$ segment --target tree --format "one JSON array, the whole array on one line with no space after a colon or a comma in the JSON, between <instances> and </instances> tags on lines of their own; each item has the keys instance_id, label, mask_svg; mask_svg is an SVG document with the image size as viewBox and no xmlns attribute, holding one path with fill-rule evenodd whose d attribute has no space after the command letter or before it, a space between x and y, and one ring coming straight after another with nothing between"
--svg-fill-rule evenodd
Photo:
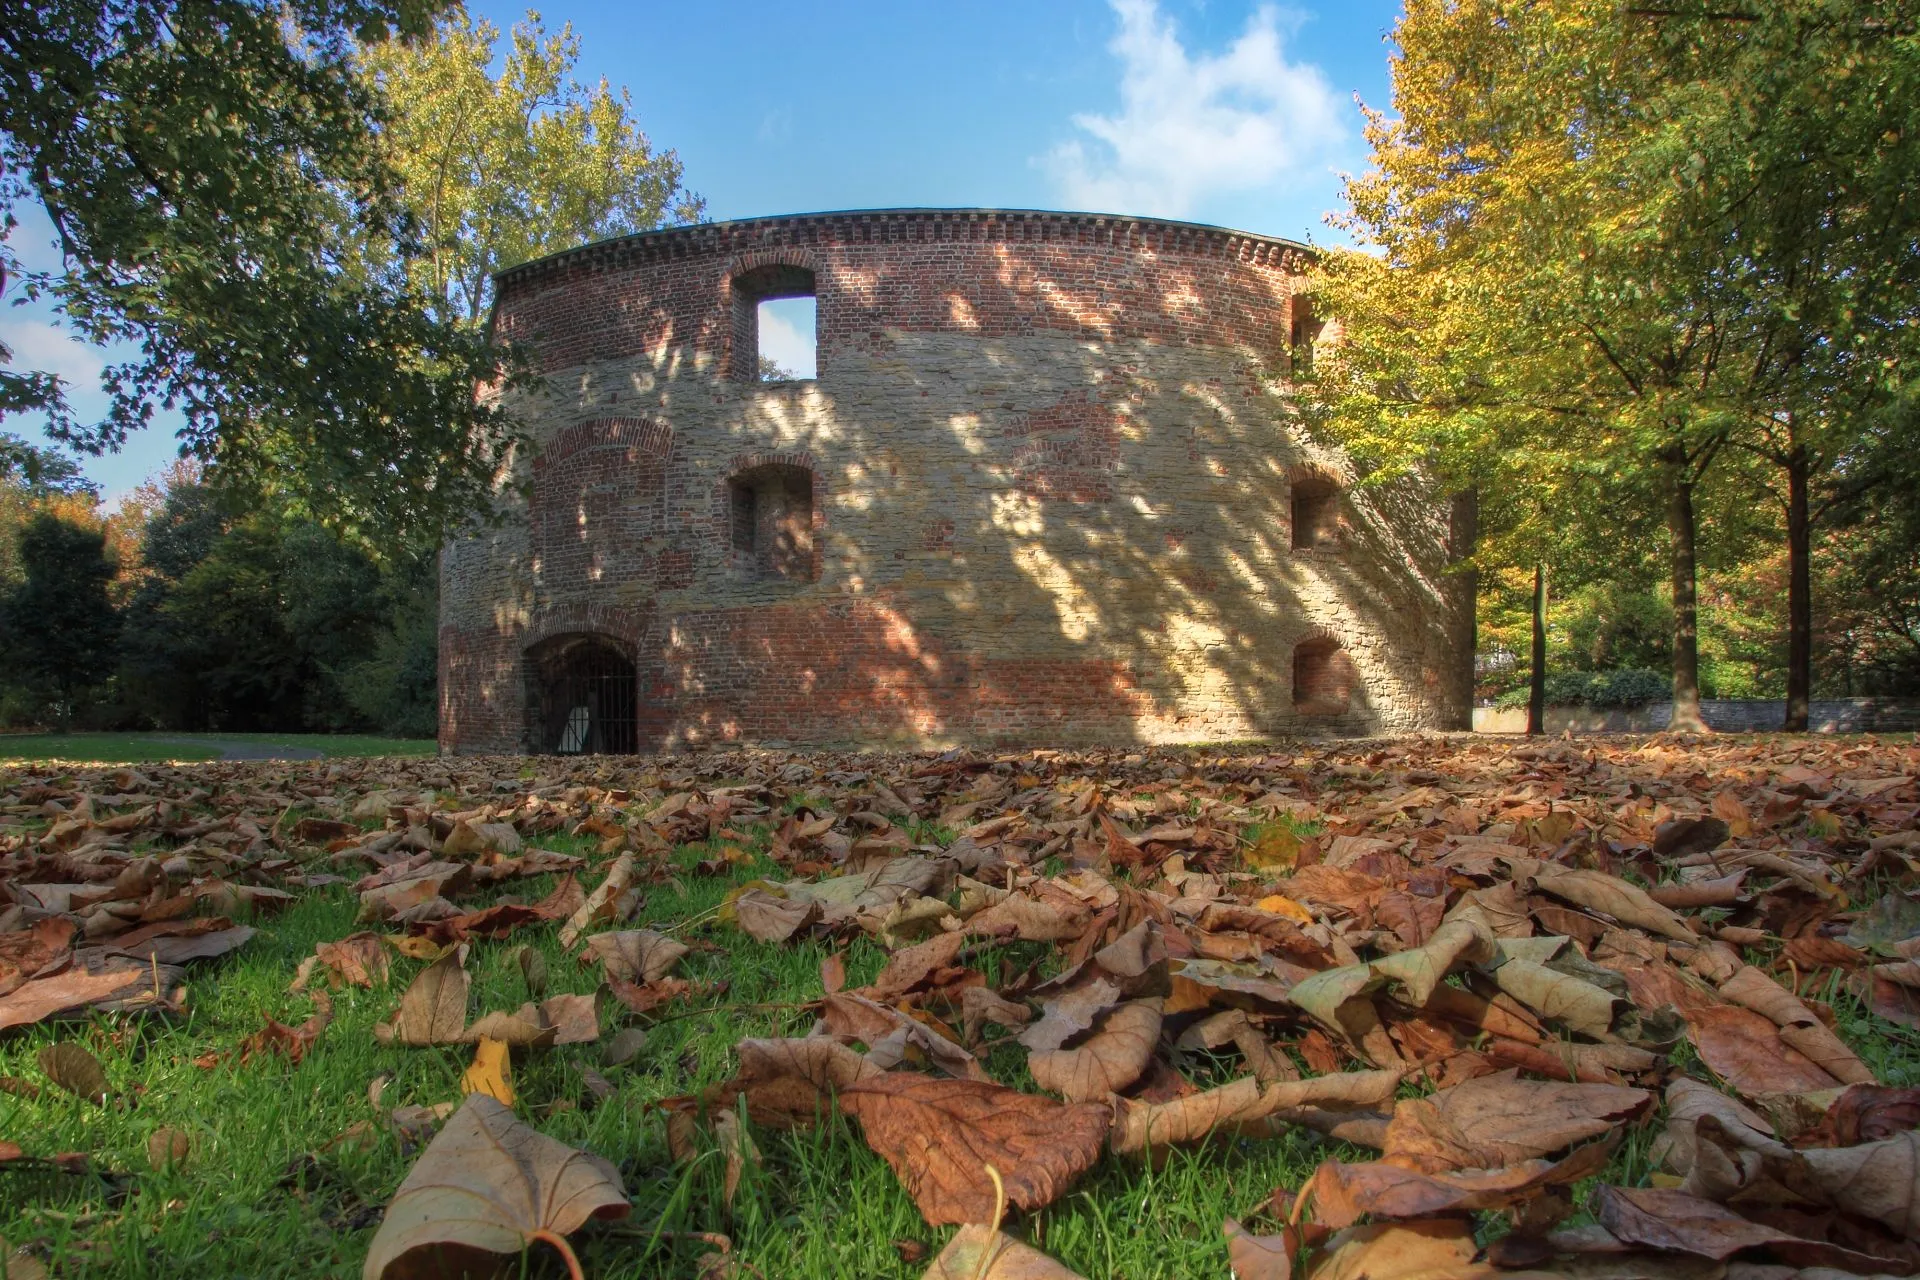
<instances>
[{"instance_id":1,"label":"tree","mask_svg":"<svg viewBox=\"0 0 1920 1280\"><path fill-rule=\"evenodd\" d=\"M1910 32L1894 0L1788 0L1773 6L1641 6L1606 0L1537 5L1511 0L1412 0L1395 30L1394 103L1399 118L1368 117L1375 170L1349 184L1350 225L1385 253L1379 270L1399 282L1348 296L1360 309L1339 314L1350 334L1397 333L1369 393L1380 404L1415 389L1423 415L1376 415L1398 447L1493 460L1517 422L1524 441L1578 434L1573 471L1594 473L1613 500L1663 508L1669 541L1674 729L1700 730L1699 507L1704 482L1755 423L1844 424L1833 392L1872 349L1861 334L1888 340L1892 366L1867 378L1891 389L1911 380L1897 351L1913 336L1912 129L1899 127L1913 74ZM1856 95L1839 88L1875 40L1882 67ZM1844 425L1825 457L1849 457L1855 424ZM1864 164L1872 193L1851 192L1847 175ZM1829 121L1845 136L1829 155L1821 138Z\"/></svg>"},{"instance_id":2,"label":"tree","mask_svg":"<svg viewBox=\"0 0 1920 1280\"><path fill-rule=\"evenodd\" d=\"M106 553L103 533L44 512L31 520L21 534L19 554L25 578L7 597L4 614L8 677L38 692L63 729L70 727L79 700L111 672L115 658L119 621L107 593L116 568Z\"/></svg>"},{"instance_id":3,"label":"tree","mask_svg":"<svg viewBox=\"0 0 1920 1280\"><path fill-rule=\"evenodd\" d=\"M112 406L104 422L84 426L72 416L57 378L0 369L0 411L45 408L55 438L95 453L116 447L163 402L183 413L183 445L202 460L217 459L229 485L277 496L370 543L434 537L450 523L484 509L515 432L495 399L473 395L476 384L520 375L480 332L439 319L411 279L422 250L381 141L382 101L356 68L356 43L426 36L446 0L52 0L10 7L0 26L0 214L10 226L18 203L37 199L52 220L65 266L57 277L27 274L26 290L51 293L76 333L96 343L132 342L138 353L105 375ZM0 278L20 275L18 260L0 247Z\"/></svg>"},{"instance_id":4,"label":"tree","mask_svg":"<svg viewBox=\"0 0 1920 1280\"><path fill-rule=\"evenodd\" d=\"M444 320L476 326L490 307L492 274L504 268L595 240L700 218L704 202L681 187L682 165L674 150L655 152L635 120L628 90L613 91L604 79L590 89L571 78L581 47L569 24L549 34L534 10L513 27L503 69L492 74L500 29L457 9L441 18L431 38L422 41L382 40L364 46L360 64L394 109L383 139L408 203L422 228L426 252L409 263L413 278Z\"/></svg>"}]
</instances>

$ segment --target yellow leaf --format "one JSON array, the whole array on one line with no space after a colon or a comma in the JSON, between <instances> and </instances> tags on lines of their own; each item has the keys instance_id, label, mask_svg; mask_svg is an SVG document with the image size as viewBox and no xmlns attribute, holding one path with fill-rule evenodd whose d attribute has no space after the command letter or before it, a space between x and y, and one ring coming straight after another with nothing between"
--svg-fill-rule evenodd
<instances>
[{"instance_id":1,"label":"yellow leaf","mask_svg":"<svg viewBox=\"0 0 1920 1280\"><path fill-rule=\"evenodd\" d=\"M1300 854L1301 838L1287 826L1273 825L1264 830L1246 854L1246 861L1249 866L1264 870L1291 870Z\"/></svg>"},{"instance_id":2,"label":"yellow leaf","mask_svg":"<svg viewBox=\"0 0 1920 1280\"><path fill-rule=\"evenodd\" d=\"M483 1093L508 1106L513 1106L515 1095L509 1080L509 1047L506 1041L483 1036L477 1041L474 1059L461 1078L462 1094Z\"/></svg>"},{"instance_id":3,"label":"yellow leaf","mask_svg":"<svg viewBox=\"0 0 1920 1280\"><path fill-rule=\"evenodd\" d=\"M440 945L425 937L408 935L409 936L389 936L386 940L400 953L414 959L429 962L435 962L447 954L454 944Z\"/></svg>"},{"instance_id":4,"label":"yellow leaf","mask_svg":"<svg viewBox=\"0 0 1920 1280\"><path fill-rule=\"evenodd\" d=\"M1254 904L1257 909L1287 917L1304 924L1310 924L1314 921L1312 915L1302 904L1281 894L1272 894L1260 900Z\"/></svg>"}]
</instances>

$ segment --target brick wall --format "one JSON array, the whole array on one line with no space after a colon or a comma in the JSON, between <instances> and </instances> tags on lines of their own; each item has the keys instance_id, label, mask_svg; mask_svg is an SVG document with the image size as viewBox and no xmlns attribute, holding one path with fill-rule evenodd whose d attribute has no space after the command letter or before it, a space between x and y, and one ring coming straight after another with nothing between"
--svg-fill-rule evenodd
<instances>
[{"instance_id":1,"label":"brick wall","mask_svg":"<svg viewBox=\"0 0 1920 1280\"><path fill-rule=\"evenodd\" d=\"M516 471L533 495L525 506L503 488L507 521L449 545L442 558L442 746L450 751L517 750L527 742L525 650L568 630L605 634L636 655L643 743L655 747L703 741L1158 741L1442 727L1460 723L1457 600L1444 574L1448 514L1415 484L1355 490L1349 464L1295 430L1283 380L1302 251L1283 242L1180 224L1071 215L906 211L785 218L669 230L590 247L503 274L495 327L535 348L547 385L517 401L542 448ZM812 270L821 329L817 380L763 385L729 375L749 365L732 282ZM795 468L811 482L805 530L781 526L808 559L803 571L777 576L734 555L732 481L765 467ZM1336 644L1349 694L1339 711L1296 705L1295 646L1317 636ZM1292 485L1307 476L1339 487L1314 546L1293 548ZM755 517L793 523L798 489Z\"/></svg>"}]
</instances>

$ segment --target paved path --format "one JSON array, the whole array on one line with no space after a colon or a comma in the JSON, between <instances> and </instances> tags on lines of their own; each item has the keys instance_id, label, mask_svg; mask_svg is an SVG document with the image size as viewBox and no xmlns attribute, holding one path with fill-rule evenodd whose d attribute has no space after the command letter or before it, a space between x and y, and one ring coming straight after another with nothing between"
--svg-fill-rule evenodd
<instances>
[{"instance_id":1,"label":"paved path","mask_svg":"<svg viewBox=\"0 0 1920 1280\"><path fill-rule=\"evenodd\" d=\"M273 744L253 741L198 737L194 738L163 738L158 740L172 745L191 746L220 751L220 759L226 761L310 760L324 758L324 752L316 748Z\"/></svg>"}]
</instances>

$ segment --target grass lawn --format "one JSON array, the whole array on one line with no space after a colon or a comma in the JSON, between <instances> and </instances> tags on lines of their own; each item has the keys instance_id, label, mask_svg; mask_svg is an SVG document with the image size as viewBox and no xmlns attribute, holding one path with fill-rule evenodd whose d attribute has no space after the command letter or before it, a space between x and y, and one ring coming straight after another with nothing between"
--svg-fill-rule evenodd
<instances>
[{"instance_id":1,"label":"grass lawn","mask_svg":"<svg viewBox=\"0 0 1920 1280\"><path fill-rule=\"evenodd\" d=\"M384 982L332 992L334 1018L299 1065L266 1053L241 1062L237 1046L271 1020L298 1026L316 1006L287 985L316 946L364 929L350 884L362 868L343 864L339 882L302 890L285 912L251 918L260 933L234 954L189 965L186 1012L173 1021L116 1014L32 1026L0 1039L0 1138L38 1155L86 1152L85 1172L0 1165L0 1241L30 1247L59 1276L358 1277L383 1210L419 1154L383 1122L392 1108L457 1102L473 1048L382 1046L373 1033L425 964L395 953ZM704 1134L691 1160L674 1160L660 1103L729 1078L741 1038L808 1035L823 988L821 963L838 950L850 989L873 981L889 955L873 938L764 945L716 917L729 892L751 881L791 878L770 856L771 821L737 824L745 839L679 843L626 928L656 927L695 947L676 972L707 991L668 1003L648 1022L607 1001L599 1041L513 1054L517 1115L550 1137L613 1161L633 1206L626 1224L588 1226L571 1237L588 1276L630 1278L920 1277L953 1229L928 1227L896 1175L837 1111L811 1132L749 1128L760 1154L728 1204L725 1154ZM1275 1139L1220 1138L1151 1163L1107 1154L1060 1201L1020 1220L1013 1230L1088 1280L1221 1280L1230 1273L1221 1220L1253 1217L1277 1188L1298 1189L1322 1159L1369 1161L1378 1154L1296 1128ZM602 975L561 948L553 924L471 943L469 1017L514 1009L537 994L594 993ZM1885 1085L1920 1085L1920 1034L1868 1014L1833 971L1801 991L1831 1004L1841 1034ZM66 1039L82 1043L103 1063L112 1096L100 1106L47 1086L39 1052ZM470 806L524 785L560 795L551 760L512 765L437 791L443 809ZM1660 1109L1628 1131L1604 1173L1573 1190L1577 1206L1596 1182L1647 1186ZM962 954L995 987L1029 965L1056 974L1065 956L1051 944L1008 942ZM373 787L459 774L449 762L329 767L347 801ZM825 772L769 795L773 821L802 804L820 812L868 775ZM995 1027L978 1057L998 1082L1036 1093L1026 1051ZM1232 1051L1182 1056L1178 1069L1203 1088L1246 1074ZM533 903L555 888L553 875L517 880L461 899L467 911L504 896ZM147 1144L161 1128L186 1133L190 1149L183 1163L155 1168ZM623 1024L645 1027L645 1046L625 1065L606 1064L602 1048ZM528 846L592 856L599 836L529 835ZM551 1250L536 1247L510 1275L564 1275ZM549 976L545 993L530 991L518 951L537 950ZM903 823L912 842L951 843L955 833L918 819ZM710 1272L702 1263L722 1233L740 1269ZM1683 1039L1670 1056L1671 1068L1707 1076ZM229 811L254 801L243 782L211 802ZM261 766L283 786L309 776L301 766ZM599 775L602 785L642 787L638 771ZM587 1072L604 1075L614 1092L597 1100ZM15 832L45 824L16 805ZM1893 886L1857 884L1861 904ZM309 853L309 872L336 870ZM581 879L591 890L605 862ZM384 1079L376 1110L368 1091Z\"/></svg>"},{"instance_id":2,"label":"grass lawn","mask_svg":"<svg viewBox=\"0 0 1920 1280\"><path fill-rule=\"evenodd\" d=\"M382 1107L456 1100L471 1048L385 1048L372 1034L421 965L397 956L387 984L334 992L335 1019L299 1067L274 1058L196 1066L201 1055L229 1052L268 1017L296 1025L312 1012L307 998L286 991L299 960L355 930L356 898L337 885L257 925L262 933L232 957L190 967L189 1013L175 1026L103 1016L90 1024L43 1025L0 1045L0 1077L41 1078L35 1055L57 1039L79 1039L99 1057L118 1096L104 1109L50 1089L31 1102L0 1092L0 1136L32 1135L34 1149L89 1151L101 1170L139 1175L124 1191L97 1177L15 1174L0 1184L0 1239L43 1241L88 1263L87 1275L356 1277L379 1211L416 1156L385 1135L367 1145L331 1142L372 1118L367 1086L388 1074ZM598 1043L515 1055L513 1080L523 1113L550 1136L605 1156L619 1166L642 1230L588 1231L575 1240L588 1276L692 1278L711 1247L697 1233L727 1232L737 1255L770 1277L919 1277L927 1263L905 1263L895 1241L920 1242L936 1253L948 1232L927 1227L896 1177L839 1115L811 1134L754 1133L765 1163L749 1171L728 1215L717 1150L683 1168L669 1158L662 1117L650 1104L727 1078L733 1044L747 1036L806 1035L814 1016L798 1007L820 997L824 945L764 946L729 928L697 927L676 934L721 945L683 960L681 975L730 988L649 1028L645 1049L625 1068L602 1067ZM1320 1158L1338 1151L1303 1131L1284 1139L1178 1153L1159 1170L1110 1159L1032 1224L1029 1236L1086 1277L1223 1277L1228 1270L1220 1220L1249 1213L1278 1186L1298 1186ZM548 927L474 945L471 1010L512 1009L530 997L514 954L523 942L545 954L552 993L594 991L599 971L578 966ZM678 884L654 889L631 927L671 928L708 915L737 883L787 874L759 856L724 877L694 875L692 865L715 851L703 843L680 849ZM146 1142L163 1126L187 1132L193 1152L182 1168L152 1172ZM849 987L871 981L886 960L884 949L862 937L844 954ZM1008 1048L985 1059L1001 1082L1033 1090L1021 1050ZM601 1070L619 1092L586 1111L582 1068ZM516 896L535 901L553 886L551 876L514 883ZM585 843L543 837L541 846L584 853ZM563 1274L536 1251L528 1274Z\"/></svg>"},{"instance_id":3,"label":"grass lawn","mask_svg":"<svg viewBox=\"0 0 1920 1280\"><path fill-rule=\"evenodd\" d=\"M389 738L371 735L287 734L215 734L82 732L67 734L0 734L0 765L46 761L70 761L78 763L137 763L161 761L205 761L221 759L222 743L314 749L328 758L433 755L437 746L432 739Z\"/></svg>"}]
</instances>

